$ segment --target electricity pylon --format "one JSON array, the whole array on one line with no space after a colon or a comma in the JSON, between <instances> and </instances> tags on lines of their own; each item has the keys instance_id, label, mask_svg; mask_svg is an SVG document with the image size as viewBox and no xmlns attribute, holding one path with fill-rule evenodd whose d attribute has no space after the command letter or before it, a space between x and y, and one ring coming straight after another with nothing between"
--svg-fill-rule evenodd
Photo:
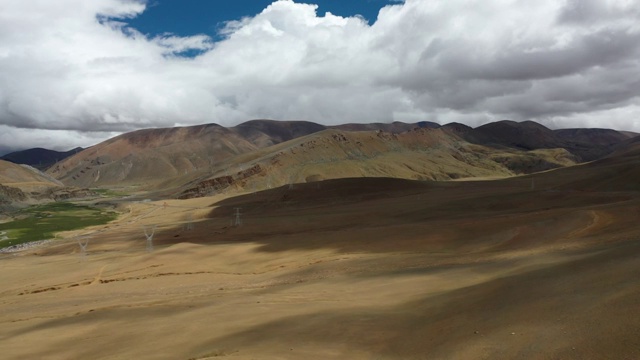
<instances>
[{"instance_id":1,"label":"electricity pylon","mask_svg":"<svg viewBox=\"0 0 640 360\"><path fill-rule=\"evenodd\" d=\"M241 214L240 212L241 208L237 207L239 208L235 208L235 219L234 226L238 227L239 226L242 224L241 218Z\"/></svg>"},{"instance_id":2,"label":"electricity pylon","mask_svg":"<svg viewBox=\"0 0 640 360\"><path fill-rule=\"evenodd\" d=\"M146 238L146 248L148 252L152 252L154 248L153 245L153 238L157 225L153 225L149 227L145 226L143 227Z\"/></svg>"}]
</instances>

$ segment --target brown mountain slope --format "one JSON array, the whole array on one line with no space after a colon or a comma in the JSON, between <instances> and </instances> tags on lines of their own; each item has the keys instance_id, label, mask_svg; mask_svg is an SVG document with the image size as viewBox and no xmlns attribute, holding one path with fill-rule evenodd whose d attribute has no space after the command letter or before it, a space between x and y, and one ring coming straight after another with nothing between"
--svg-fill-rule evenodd
<instances>
[{"instance_id":1,"label":"brown mountain slope","mask_svg":"<svg viewBox=\"0 0 640 360\"><path fill-rule=\"evenodd\" d=\"M609 157L585 164L537 175L536 182L543 186L552 186L549 184L554 184L554 189L565 191L609 192L632 191L640 191L640 145L634 144L636 146L631 146L625 151L621 151Z\"/></svg>"},{"instance_id":2,"label":"brown mountain slope","mask_svg":"<svg viewBox=\"0 0 640 360\"><path fill-rule=\"evenodd\" d=\"M8 162L0 160L0 209L7 210L11 210L26 205L44 202L83 198L96 195L86 189L65 186L64 184L48 175L36 169L26 165L18 165Z\"/></svg>"},{"instance_id":3,"label":"brown mountain slope","mask_svg":"<svg viewBox=\"0 0 640 360\"><path fill-rule=\"evenodd\" d=\"M553 130L557 137L563 142L562 146L572 152L580 156L585 161L590 161L598 159L613 153L619 146L634 138L639 134L617 131L609 129L604 129L590 128L588 129L565 129Z\"/></svg>"},{"instance_id":4,"label":"brown mountain slope","mask_svg":"<svg viewBox=\"0 0 640 360\"><path fill-rule=\"evenodd\" d=\"M483 125L475 129L459 124L450 124L443 127L448 131L455 133L471 143L490 146L506 147L525 150L560 148L564 148L576 156L580 162L595 160L612 153L617 145L630 138L634 134L607 129L570 129L552 130L532 121L517 122L508 120L504 120Z\"/></svg>"},{"instance_id":5,"label":"brown mountain slope","mask_svg":"<svg viewBox=\"0 0 640 360\"><path fill-rule=\"evenodd\" d=\"M320 131L325 130L325 126L311 122L301 121L286 121L264 120L251 120L229 129L236 133L259 148L262 148Z\"/></svg>"},{"instance_id":6,"label":"brown mountain slope","mask_svg":"<svg viewBox=\"0 0 640 360\"><path fill-rule=\"evenodd\" d=\"M562 129L554 130L554 132L559 138L578 143L586 143L607 144L614 145L637 136L638 134L630 132L618 131L610 129L590 128L576 128L574 129Z\"/></svg>"},{"instance_id":7,"label":"brown mountain slope","mask_svg":"<svg viewBox=\"0 0 640 360\"><path fill-rule=\"evenodd\" d=\"M541 148L558 148L562 145L555 135L553 131L538 123L530 121L519 122L504 120L483 125L474 129L473 133L479 140L486 144L501 145L529 150Z\"/></svg>"},{"instance_id":8,"label":"brown mountain slope","mask_svg":"<svg viewBox=\"0 0 640 360\"><path fill-rule=\"evenodd\" d=\"M230 130L214 124L200 126L160 129L147 129L124 134L87 149L57 164L47 171L51 175L70 185L89 187L108 185L130 186L134 185L141 186L153 184L179 176L208 169L214 164L232 156L257 149L255 145Z\"/></svg>"},{"instance_id":9,"label":"brown mountain slope","mask_svg":"<svg viewBox=\"0 0 640 360\"><path fill-rule=\"evenodd\" d=\"M426 121L417 123L405 123L396 121L391 123L378 123L358 124L354 123L331 126L329 128L346 131L374 131L379 130L387 132L400 133L412 130L416 128L439 128L440 125L436 123Z\"/></svg>"},{"instance_id":10,"label":"brown mountain slope","mask_svg":"<svg viewBox=\"0 0 640 360\"><path fill-rule=\"evenodd\" d=\"M26 165L19 165L6 161L0 160L0 211L11 210L28 204L59 199L65 199L75 197L85 196L86 193L78 189L65 188L62 183L41 172L36 169Z\"/></svg>"},{"instance_id":11,"label":"brown mountain slope","mask_svg":"<svg viewBox=\"0 0 640 360\"><path fill-rule=\"evenodd\" d=\"M184 187L179 197L205 196L231 187L253 191L288 184L311 182L327 179L358 177L384 177L427 180L448 180L464 178L486 178L505 177L576 164L575 157L563 149L553 149L526 151L511 149L497 149L468 143L458 137L440 129L421 128L398 134L383 132L349 132L330 129L233 158L231 162L238 164L229 171L222 172L208 178L191 182Z\"/></svg>"},{"instance_id":12,"label":"brown mountain slope","mask_svg":"<svg viewBox=\"0 0 640 360\"><path fill-rule=\"evenodd\" d=\"M156 129L147 129L124 134L92 147L53 166L48 172L53 176L70 185L79 186L137 186L145 188L171 186L182 181L188 181L213 171L224 170L234 165L227 161L233 156L250 152L324 130L325 126L310 122L297 121L252 120L228 129L215 124L176 128ZM374 129L385 128L403 131L416 126L410 124L395 123L391 124L371 124L366 127Z\"/></svg>"},{"instance_id":13,"label":"brown mountain slope","mask_svg":"<svg viewBox=\"0 0 640 360\"><path fill-rule=\"evenodd\" d=\"M0 159L12 162L16 164L23 164L32 166L42 171L46 170L49 167L57 162L62 160L76 153L80 152L83 148L76 148L66 152L62 152L40 148L34 148L21 151L13 152L0 157Z\"/></svg>"},{"instance_id":14,"label":"brown mountain slope","mask_svg":"<svg viewBox=\"0 0 640 360\"><path fill-rule=\"evenodd\" d=\"M169 187L176 182L186 181L208 173L220 167L229 167L224 161L236 155L245 153L325 129L321 125L300 121L287 121L253 120L232 128L227 128L214 124L184 127L139 130L121 135L87 149L57 164L48 170L49 174L69 185L86 187L109 186L132 186L146 188L154 187L161 183L167 183Z\"/></svg>"},{"instance_id":15,"label":"brown mountain slope","mask_svg":"<svg viewBox=\"0 0 640 360\"><path fill-rule=\"evenodd\" d=\"M618 144L614 148L614 152L608 157L614 157L618 155L623 155L626 153L635 151L640 149L640 136L631 136L630 138Z\"/></svg>"},{"instance_id":16,"label":"brown mountain slope","mask_svg":"<svg viewBox=\"0 0 640 360\"><path fill-rule=\"evenodd\" d=\"M640 266L640 229L637 225L640 192L562 191L558 187L577 179L568 175L602 177L598 163L498 181L440 182L364 178L331 180L280 188L231 198L222 197L131 204L130 214L87 235L90 240L87 256L80 257L76 239L62 240L36 251L39 256L24 255L1 259L11 271L0 272L0 321L3 331L3 356L8 359L71 358L145 358L202 359L221 357L252 359L640 359L640 317L635 316L640 300L637 276ZM158 224L152 252L146 251L141 226ZM229 226L236 207L242 209L242 226ZM541 185L534 190L522 184L532 177ZM620 185L634 182L638 178L620 177Z\"/></svg>"},{"instance_id":17,"label":"brown mountain slope","mask_svg":"<svg viewBox=\"0 0 640 360\"><path fill-rule=\"evenodd\" d=\"M394 123L390 124L340 125L328 129L323 125L302 121L253 120L231 128L226 128L213 124L179 128L141 130L119 136L85 150L53 166L47 173L69 185L82 187L127 186L143 189L170 189L216 177L231 176L224 183L247 177L246 170L259 163L262 169L272 169L271 160L279 151L281 165L271 175L275 183L347 176L383 176L418 179L424 178L444 180L471 177L500 177L545 170L601 157L613 151L618 139L628 139L629 135L610 130L597 129L552 131L534 122L503 121L485 125L475 129L459 124L448 124L433 133L434 124L425 122L416 124ZM334 131L335 139L315 139L323 146L316 146L304 137L324 133L321 138L329 136L325 131ZM373 136L367 129L391 129ZM340 141L339 137L347 134L350 141ZM356 130L340 132L342 128Z\"/></svg>"},{"instance_id":18,"label":"brown mountain slope","mask_svg":"<svg viewBox=\"0 0 640 360\"><path fill-rule=\"evenodd\" d=\"M0 160L0 184L11 187L18 188L27 192L32 192L43 191L52 188L64 186L60 182L33 168L23 165L19 165L6 161Z\"/></svg>"}]
</instances>

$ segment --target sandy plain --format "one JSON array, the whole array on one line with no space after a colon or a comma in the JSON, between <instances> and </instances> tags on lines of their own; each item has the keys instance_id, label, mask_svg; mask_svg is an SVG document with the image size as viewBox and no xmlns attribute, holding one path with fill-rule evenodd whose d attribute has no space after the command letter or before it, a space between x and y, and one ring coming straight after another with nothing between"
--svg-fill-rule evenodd
<instances>
[{"instance_id":1,"label":"sandy plain","mask_svg":"<svg viewBox=\"0 0 640 360\"><path fill-rule=\"evenodd\" d=\"M640 194L636 191L565 191L539 179L533 187L529 177L508 180L440 183L382 179L347 179L295 185L239 196L134 203L123 206L123 216L108 225L66 234L65 238L44 247L0 257L0 348L4 359L299 359L640 359L640 227ZM152 251L147 251L142 226L156 225ZM89 241L86 255L82 255L75 237L84 234ZM242 225L233 227L235 208L240 208Z\"/></svg>"}]
</instances>

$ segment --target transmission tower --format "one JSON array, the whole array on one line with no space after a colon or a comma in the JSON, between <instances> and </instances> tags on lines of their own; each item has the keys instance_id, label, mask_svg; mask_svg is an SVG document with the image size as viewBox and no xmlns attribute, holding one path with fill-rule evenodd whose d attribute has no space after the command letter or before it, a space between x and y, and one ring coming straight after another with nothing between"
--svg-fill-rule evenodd
<instances>
[{"instance_id":1,"label":"transmission tower","mask_svg":"<svg viewBox=\"0 0 640 360\"><path fill-rule=\"evenodd\" d=\"M191 214L190 213L187 220L186 229L188 231L193 230L194 228L193 219L193 215Z\"/></svg>"},{"instance_id":2,"label":"transmission tower","mask_svg":"<svg viewBox=\"0 0 640 360\"><path fill-rule=\"evenodd\" d=\"M146 238L146 248L148 252L152 252L154 248L153 245L153 238L157 225L153 225L149 227L145 226L143 227Z\"/></svg>"},{"instance_id":3,"label":"transmission tower","mask_svg":"<svg viewBox=\"0 0 640 360\"><path fill-rule=\"evenodd\" d=\"M89 239L87 238L79 237L77 240L78 244L80 247L80 255L82 260L84 261L86 258L87 248L89 241Z\"/></svg>"},{"instance_id":4,"label":"transmission tower","mask_svg":"<svg viewBox=\"0 0 640 360\"><path fill-rule=\"evenodd\" d=\"M290 190L294 189L295 181L296 177L292 172L289 176L288 181L288 187Z\"/></svg>"},{"instance_id":5,"label":"transmission tower","mask_svg":"<svg viewBox=\"0 0 640 360\"><path fill-rule=\"evenodd\" d=\"M241 208L237 207L239 208L235 208L235 217L234 226L238 227L239 226L242 224L241 217Z\"/></svg>"}]
</instances>

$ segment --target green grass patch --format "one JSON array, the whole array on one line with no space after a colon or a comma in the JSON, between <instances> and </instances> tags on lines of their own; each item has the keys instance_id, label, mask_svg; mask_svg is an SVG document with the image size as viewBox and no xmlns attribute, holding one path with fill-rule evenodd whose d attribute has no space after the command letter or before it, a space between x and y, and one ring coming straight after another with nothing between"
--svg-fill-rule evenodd
<instances>
[{"instance_id":1,"label":"green grass patch","mask_svg":"<svg viewBox=\"0 0 640 360\"><path fill-rule=\"evenodd\" d=\"M87 206L78 205L66 202L57 202L44 205L30 207L22 210L15 215L16 220L6 223L0 224L0 248L6 247L29 242L49 239L54 238L55 233L65 231L80 229L91 226L104 224L115 219L118 215L114 212Z\"/></svg>"}]
</instances>

